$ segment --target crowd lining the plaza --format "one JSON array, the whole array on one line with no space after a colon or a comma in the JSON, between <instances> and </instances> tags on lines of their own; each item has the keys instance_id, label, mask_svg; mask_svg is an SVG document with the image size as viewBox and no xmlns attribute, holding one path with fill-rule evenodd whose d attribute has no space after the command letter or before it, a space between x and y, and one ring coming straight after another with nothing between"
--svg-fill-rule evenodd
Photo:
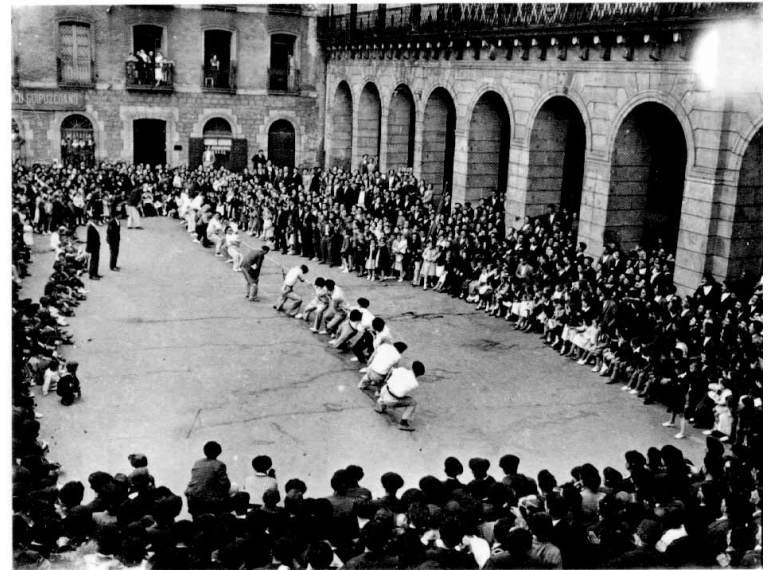
<instances>
[{"instance_id":1,"label":"crowd lining the plaza","mask_svg":"<svg viewBox=\"0 0 770 570\"><path fill-rule=\"evenodd\" d=\"M692 296L679 297L673 282L673 256L656 243L626 251L609 241L599 259L591 259L575 234L575 214L551 206L545 214L505 229L502 197L495 195L477 204L452 204L449 195L437 196L406 169L379 175L374 161L363 162L356 171L280 169L255 156L255 169L243 173L103 163L95 167L16 165L13 171L13 343L13 457L14 557L19 566L44 560L84 560L93 567L214 568L396 568L552 568L697 566L761 566L761 495L762 285L745 277L720 285L707 274ZM182 218L199 243L230 259L237 271L245 253L237 232L259 236L283 253L291 252L373 281L395 279L458 297L522 330L540 334L548 345L648 403L664 403L673 415L665 424L683 438L693 429L705 430L708 445L702 464L692 464L672 445L625 453L626 477L618 470L585 464L573 468L571 480L560 484L545 469L532 478L518 472L518 457L500 457L501 478L489 476L490 460L476 457L469 462L470 477L456 458L445 460L445 480L427 474L416 489L400 491L404 480L396 473L383 474L381 497L359 486L364 471L352 465L333 474L329 498L309 498L304 482L290 478L280 489L266 456L255 457L253 477L243 482L230 481L215 442L207 444L204 458L196 463L186 494L192 520L181 520L182 495L155 483L143 457L132 456L130 475L93 472L88 481L97 498L84 506L82 483L58 481L58 465L50 461L35 418L35 398L64 386L63 405L80 396L79 382L61 380L78 372L57 353L58 344L71 342L65 319L86 294L80 278L87 259L73 232L87 217L99 221L123 207ZM36 302L19 298L33 232L50 235L57 258L43 298ZM316 315L323 315L334 287L326 280L315 289ZM324 318L313 320L314 333L324 331ZM348 318L361 304L339 311Z\"/></svg>"}]
</instances>

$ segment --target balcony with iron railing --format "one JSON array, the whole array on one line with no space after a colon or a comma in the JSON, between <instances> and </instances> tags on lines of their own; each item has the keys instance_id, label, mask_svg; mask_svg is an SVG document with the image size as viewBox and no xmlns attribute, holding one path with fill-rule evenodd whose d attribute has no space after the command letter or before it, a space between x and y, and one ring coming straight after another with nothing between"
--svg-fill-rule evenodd
<instances>
[{"instance_id":1,"label":"balcony with iron railing","mask_svg":"<svg viewBox=\"0 0 770 570\"><path fill-rule=\"evenodd\" d=\"M158 64L146 64L139 62L131 61L127 61L125 65L126 81L126 89L130 91L146 91L164 93L171 93L174 89L174 63L169 61Z\"/></svg>"},{"instance_id":2,"label":"balcony with iron railing","mask_svg":"<svg viewBox=\"0 0 770 570\"><path fill-rule=\"evenodd\" d=\"M300 70L289 70L285 68L267 68L268 86L268 91L272 94L298 94L300 91Z\"/></svg>"},{"instance_id":3,"label":"balcony with iron railing","mask_svg":"<svg viewBox=\"0 0 770 570\"><path fill-rule=\"evenodd\" d=\"M94 70L95 68L93 60L85 62L81 61L76 62L66 61L61 58L57 58L57 82L60 87L85 88L93 88L95 85L95 75Z\"/></svg>"},{"instance_id":4,"label":"balcony with iron railing","mask_svg":"<svg viewBox=\"0 0 770 570\"><path fill-rule=\"evenodd\" d=\"M218 68L214 68L207 66L202 66L202 87L204 91L213 92L218 92L234 94L237 88L236 77L237 69L235 63L229 66L225 66Z\"/></svg>"},{"instance_id":5,"label":"balcony with iron railing","mask_svg":"<svg viewBox=\"0 0 770 570\"><path fill-rule=\"evenodd\" d=\"M561 30L592 32L618 28L686 26L720 18L761 15L761 3L735 3L701 2L682 3L630 2L626 3L498 3L414 4L362 12L351 10L345 14L325 16L319 19L319 40L324 46L403 38L408 35L410 40L422 37L461 37L469 35L492 36L510 33L550 33Z\"/></svg>"}]
</instances>

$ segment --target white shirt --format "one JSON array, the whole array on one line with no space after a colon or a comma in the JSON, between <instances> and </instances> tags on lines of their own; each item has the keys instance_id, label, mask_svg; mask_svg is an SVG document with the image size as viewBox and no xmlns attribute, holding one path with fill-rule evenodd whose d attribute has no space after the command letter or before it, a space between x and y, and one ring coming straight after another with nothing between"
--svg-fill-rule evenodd
<instances>
[{"instance_id":1,"label":"white shirt","mask_svg":"<svg viewBox=\"0 0 770 570\"><path fill-rule=\"evenodd\" d=\"M345 300L343 290L338 286L336 284L331 294L331 301L334 307L341 309L345 304Z\"/></svg>"},{"instance_id":2,"label":"white shirt","mask_svg":"<svg viewBox=\"0 0 770 570\"><path fill-rule=\"evenodd\" d=\"M401 367L393 369L386 385L391 395L397 398L403 398L418 387L417 379L412 370Z\"/></svg>"},{"instance_id":3,"label":"white shirt","mask_svg":"<svg viewBox=\"0 0 770 570\"><path fill-rule=\"evenodd\" d=\"M53 371L49 368L47 368L44 373L44 382L42 388L42 394L47 395L50 391L54 391L57 389L58 383L60 376L59 371Z\"/></svg>"},{"instance_id":4,"label":"white shirt","mask_svg":"<svg viewBox=\"0 0 770 570\"><path fill-rule=\"evenodd\" d=\"M253 472L244 479L243 491L248 492L250 496L250 504L263 504L263 495L267 490L272 489L278 490L277 482L274 478L262 473L258 473L251 471Z\"/></svg>"},{"instance_id":5,"label":"white shirt","mask_svg":"<svg viewBox=\"0 0 770 570\"><path fill-rule=\"evenodd\" d=\"M375 349L369 367L372 371L385 376L390 370L394 366L401 360L401 353L391 344L382 344Z\"/></svg>"},{"instance_id":6,"label":"white shirt","mask_svg":"<svg viewBox=\"0 0 770 570\"><path fill-rule=\"evenodd\" d=\"M296 284L298 280L303 282L302 275L302 271L301 267L297 266L290 269L287 273L284 281L284 285L288 287L292 287Z\"/></svg>"},{"instance_id":7,"label":"white shirt","mask_svg":"<svg viewBox=\"0 0 770 570\"><path fill-rule=\"evenodd\" d=\"M389 328L386 324L381 332L376 334L373 343L374 350L382 344L393 344L393 338Z\"/></svg>"},{"instance_id":8,"label":"white shirt","mask_svg":"<svg viewBox=\"0 0 770 570\"><path fill-rule=\"evenodd\" d=\"M221 222L215 218L212 218L209 222L207 228L207 235L210 236L217 235L222 232L223 226Z\"/></svg>"},{"instance_id":9,"label":"white shirt","mask_svg":"<svg viewBox=\"0 0 770 570\"><path fill-rule=\"evenodd\" d=\"M363 331L366 330L373 331L372 326L373 321L375 317L368 309L362 308L357 309L361 312L362 318L359 324L359 329Z\"/></svg>"}]
</instances>

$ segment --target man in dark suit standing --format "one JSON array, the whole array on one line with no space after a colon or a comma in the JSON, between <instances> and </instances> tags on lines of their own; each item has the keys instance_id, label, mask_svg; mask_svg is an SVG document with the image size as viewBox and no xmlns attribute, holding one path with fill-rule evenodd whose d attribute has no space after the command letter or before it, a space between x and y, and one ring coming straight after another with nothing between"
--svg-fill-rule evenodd
<instances>
[{"instance_id":1,"label":"man in dark suit standing","mask_svg":"<svg viewBox=\"0 0 770 570\"><path fill-rule=\"evenodd\" d=\"M117 261L119 252L120 238L120 223L116 215L115 211L113 211L110 216L106 231L106 238L110 251L109 269L113 271L119 271L120 269L117 265Z\"/></svg>"},{"instance_id":2,"label":"man in dark suit standing","mask_svg":"<svg viewBox=\"0 0 770 570\"><path fill-rule=\"evenodd\" d=\"M100 249L101 240L99 232L94 222L93 218L89 218L87 226L87 232L86 251L89 255L89 275L90 279L97 280L101 278L98 272Z\"/></svg>"}]
</instances>

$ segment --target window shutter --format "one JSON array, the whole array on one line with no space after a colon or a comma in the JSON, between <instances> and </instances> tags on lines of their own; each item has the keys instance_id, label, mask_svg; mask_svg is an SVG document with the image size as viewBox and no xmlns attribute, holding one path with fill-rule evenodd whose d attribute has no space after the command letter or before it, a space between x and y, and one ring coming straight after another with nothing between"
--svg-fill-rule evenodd
<instances>
[{"instance_id":1,"label":"window shutter","mask_svg":"<svg viewBox=\"0 0 770 570\"><path fill-rule=\"evenodd\" d=\"M195 137L190 137L189 142L189 156L188 160L189 164L189 168L193 169L196 168L202 164L202 156L204 149L203 138Z\"/></svg>"},{"instance_id":2,"label":"window shutter","mask_svg":"<svg viewBox=\"0 0 770 570\"><path fill-rule=\"evenodd\" d=\"M247 139L233 139L232 142L231 152L230 169L236 172L240 172L247 168L248 158L248 150Z\"/></svg>"}]
</instances>

